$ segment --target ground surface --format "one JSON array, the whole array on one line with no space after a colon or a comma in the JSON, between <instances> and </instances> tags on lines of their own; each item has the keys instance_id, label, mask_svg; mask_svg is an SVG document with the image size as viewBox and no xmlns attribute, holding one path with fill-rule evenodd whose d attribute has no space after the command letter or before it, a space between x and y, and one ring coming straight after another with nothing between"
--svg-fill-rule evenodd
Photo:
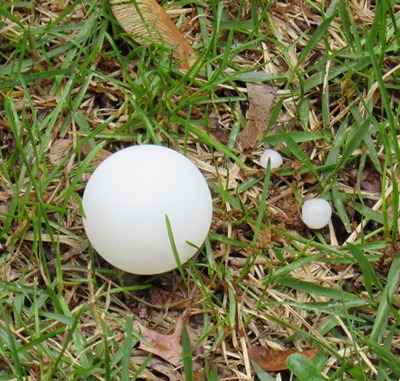
<instances>
[{"instance_id":1,"label":"ground surface","mask_svg":"<svg viewBox=\"0 0 400 381\"><path fill-rule=\"evenodd\" d=\"M179 1L162 4L200 58L190 71L182 71L169 50L150 43L140 45L130 39L114 18L107 1L0 1L0 230L0 380L203 380L337 380L395 380L400 378L399 276L400 270L398 216L398 157L400 6L397 1L224 1ZM163 144L184 153L201 169L213 194L214 215L211 231L201 252L178 271L155 277L134 276L112 268L91 249L83 229L80 205L83 191L93 169L111 153L130 145L144 143ZM333 206L332 222L319 232L308 229L299 217L303 201L315 197L325 197ZM283 167L267 172L258 161L266 147L277 149L284 157ZM247 95L253 83L263 84L272 95L254 99ZM307 353L309 359L281 350Z\"/></svg>"}]
</instances>

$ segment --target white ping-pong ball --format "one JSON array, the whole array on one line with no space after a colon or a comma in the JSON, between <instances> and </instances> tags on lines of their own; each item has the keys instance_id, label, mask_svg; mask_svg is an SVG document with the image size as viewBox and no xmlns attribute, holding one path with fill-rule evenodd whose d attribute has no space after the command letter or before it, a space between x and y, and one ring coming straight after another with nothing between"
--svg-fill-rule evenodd
<instances>
[{"instance_id":1,"label":"white ping-pong ball","mask_svg":"<svg viewBox=\"0 0 400 381\"><path fill-rule=\"evenodd\" d=\"M321 229L326 226L329 222L331 218L332 214L332 210L331 206L327 200L323 199L318 198L314 199L310 199L304 202L302 209L302 220L309 228L314 229Z\"/></svg>"},{"instance_id":2,"label":"white ping-pong ball","mask_svg":"<svg viewBox=\"0 0 400 381\"><path fill-rule=\"evenodd\" d=\"M283 159L281 155L276 151L271 149L266 149L263 153L260 158L260 163L263 168L267 168L268 164L268 161L270 161L270 168L273 169L280 167L283 163Z\"/></svg>"},{"instance_id":3,"label":"white ping-pong ball","mask_svg":"<svg viewBox=\"0 0 400 381\"><path fill-rule=\"evenodd\" d=\"M203 176L196 166L186 157L174 150L156 145L140 145L127 148L113 154L100 164L92 174L85 189L82 201L84 213L83 224L89 240L97 252L112 265L127 272L144 275L150 275L170 271L178 266L168 232L166 215L169 221L180 262L183 263L193 256L206 239L211 224L212 214L212 200L209 188Z\"/></svg>"}]
</instances>

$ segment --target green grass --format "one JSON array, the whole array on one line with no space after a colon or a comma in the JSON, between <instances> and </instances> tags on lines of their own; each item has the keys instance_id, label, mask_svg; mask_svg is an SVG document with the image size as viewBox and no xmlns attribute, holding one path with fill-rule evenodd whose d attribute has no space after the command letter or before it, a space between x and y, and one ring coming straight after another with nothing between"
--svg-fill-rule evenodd
<instances>
[{"instance_id":1,"label":"green grass","mask_svg":"<svg viewBox=\"0 0 400 381\"><path fill-rule=\"evenodd\" d=\"M182 1L162 5L191 11L175 13L174 21L187 32L200 58L198 65L185 74L171 58L172 53L158 46L141 46L132 41L115 21L107 1L78 0L71 2L54 1L52 7L24 1L0 1L0 286L0 380L158 380L170 370L171 379L232 379L274 380L278 374L264 371L246 356L250 345L277 345L301 349L322 348L311 361L296 353L287 360L292 380L396 380L400 378L399 251L399 82L400 6L397 1L379 0L376 7L361 8L353 0L324 2L290 2L289 6L273 1L190 2ZM199 255L170 274L142 277L123 273L103 262L90 246L82 226L81 196L88 179L103 154L144 142L169 146L209 165L206 174L213 197L215 222ZM170 332L180 315L188 312L202 328L205 357L196 355L185 329L181 344L186 355L179 370L138 349L141 336L132 327L136 319L160 333ZM251 81L279 87L277 101L263 136L252 152L242 152L236 143L239 131L245 127L248 101L245 85ZM320 195L330 201L335 211L331 225L320 232L308 231L299 219L302 200ZM286 164L278 170L262 171L256 162L267 144L281 152ZM160 289L167 300L160 307L153 298L152 291ZM218 123L229 143L219 141L214 131ZM105 92L111 107L101 108ZM66 151L57 152L58 143L67 145Z\"/></svg>"}]
</instances>

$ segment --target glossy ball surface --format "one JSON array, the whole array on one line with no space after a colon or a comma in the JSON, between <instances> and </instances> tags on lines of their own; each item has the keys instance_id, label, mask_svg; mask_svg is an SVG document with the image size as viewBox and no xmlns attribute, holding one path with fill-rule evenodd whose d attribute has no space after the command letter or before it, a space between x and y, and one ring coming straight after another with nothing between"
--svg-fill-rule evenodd
<instances>
[{"instance_id":1,"label":"glossy ball surface","mask_svg":"<svg viewBox=\"0 0 400 381\"><path fill-rule=\"evenodd\" d=\"M165 217L168 216L180 263L184 263L196 253L198 247L202 245L208 233L212 217L212 199L207 183L198 168L186 157L174 150L156 145L140 145L124 149L108 157L92 174L84 192L82 203L84 213L83 224L89 240L98 253L111 264L125 271L137 274L148 275L166 272L178 267L172 248Z\"/></svg>"},{"instance_id":2,"label":"glossy ball surface","mask_svg":"<svg viewBox=\"0 0 400 381\"><path fill-rule=\"evenodd\" d=\"M332 210L331 206L327 200L323 199L316 198L305 201L302 208L302 220L309 228L314 229L320 229L326 226L329 222L331 218L332 214Z\"/></svg>"},{"instance_id":3,"label":"glossy ball surface","mask_svg":"<svg viewBox=\"0 0 400 381\"><path fill-rule=\"evenodd\" d=\"M280 167L283 163L283 159L281 155L276 151L271 149L266 149L263 153L260 158L260 163L263 168L267 168L268 162L269 160L271 163L269 168L274 169Z\"/></svg>"}]
</instances>

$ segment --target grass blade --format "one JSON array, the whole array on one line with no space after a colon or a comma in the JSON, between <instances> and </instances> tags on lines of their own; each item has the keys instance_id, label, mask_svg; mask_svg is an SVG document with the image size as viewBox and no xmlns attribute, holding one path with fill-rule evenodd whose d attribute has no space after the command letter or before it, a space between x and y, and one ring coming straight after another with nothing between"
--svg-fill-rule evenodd
<instances>
[{"instance_id":1,"label":"grass blade","mask_svg":"<svg viewBox=\"0 0 400 381\"><path fill-rule=\"evenodd\" d=\"M314 175L316 179L320 180L320 178L318 174L315 169L315 167L310 161L308 157L291 136L290 134L282 130L281 130L279 134L283 136L284 140L292 154L302 163L306 166L309 171Z\"/></svg>"},{"instance_id":2,"label":"grass blade","mask_svg":"<svg viewBox=\"0 0 400 381\"><path fill-rule=\"evenodd\" d=\"M134 344L132 330L133 332L133 314L127 317L125 325L125 338L124 343L122 349L123 354L122 363L121 377L121 381L129 381L130 379L131 358L132 350Z\"/></svg>"},{"instance_id":3,"label":"grass blade","mask_svg":"<svg viewBox=\"0 0 400 381\"><path fill-rule=\"evenodd\" d=\"M362 270L366 289L368 293L372 300L374 300L374 295L373 288L375 285L378 289L383 290L382 285L377 276L373 268L367 258L364 254L361 249L356 246L352 244L348 243L347 246L349 250L353 256L355 260L360 266Z\"/></svg>"},{"instance_id":4,"label":"grass blade","mask_svg":"<svg viewBox=\"0 0 400 381\"><path fill-rule=\"evenodd\" d=\"M297 353L289 356L287 360L287 365L291 372L297 376L299 380L304 381L322 381L327 380L316 367L315 364L304 355L299 353Z\"/></svg>"},{"instance_id":5,"label":"grass blade","mask_svg":"<svg viewBox=\"0 0 400 381\"><path fill-rule=\"evenodd\" d=\"M182 346L183 360L182 358L184 368L185 380L189 380L187 381L193 380L193 349L192 349L190 337L187 329L186 324L183 324L182 331Z\"/></svg>"},{"instance_id":6,"label":"grass blade","mask_svg":"<svg viewBox=\"0 0 400 381\"><path fill-rule=\"evenodd\" d=\"M372 41L370 38L370 34L364 29L364 33L366 37L366 43L369 55L370 55L372 65L379 88L382 99L384 106L390 129L392 136L397 136L397 122L394 116L392 109L391 102L389 98L386 86L382 74L382 69L381 65L376 58ZM400 148L398 139L391 139L392 148L397 158L400 158ZM382 18L384 20L386 16ZM385 3L385 1L382 2ZM381 34L384 35L384 33Z\"/></svg>"},{"instance_id":7,"label":"grass blade","mask_svg":"<svg viewBox=\"0 0 400 381\"><path fill-rule=\"evenodd\" d=\"M313 33L310 38L310 39L305 47L302 51L298 59L297 64L295 70L303 63L306 58L314 48L319 41L323 38L326 33L326 32L333 20L335 16L333 15L324 20L317 28Z\"/></svg>"},{"instance_id":8,"label":"grass blade","mask_svg":"<svg viewBox=\"0 0 400 381\"><path fill-rule=\"evenodd\" d=\"M341 300L345 303L349 301L358 300L360 299L359 295L349 293L339 289L334 289L322 286L315 283L308 282L298 279L291 277L283 277L276 280L277 283L293 289L305 292L309 294L322 296L326 297L330 299L337 299Z\"/></svg>"},{"instance_id":9,"label":"grass blade","mask_svg":"<svg viewBox=\"0 0 400 381\"><path fill-rule=\"evenodd\" d=\"M400 276L400 252L393 261L391 265L387 279L386 285L382 293L377 313L374 322L373 328L370 337L371 341L380 344L384 336L385 331L387 328L387 324L392 301L394 297L395 293L398 288Z\"/></svg>"},{"instance_id":10,"label":"grass blade","mask_svg":"<svg viewBox=\"0 0 400 381\"><path fill-rule=\"evenodd\" d=\"M276 381L276 379L263 370L256 362L252 361L251 362L252 366L256 372L257 376L258 377L260 381Z\"/></svg>"}]
</instances>

